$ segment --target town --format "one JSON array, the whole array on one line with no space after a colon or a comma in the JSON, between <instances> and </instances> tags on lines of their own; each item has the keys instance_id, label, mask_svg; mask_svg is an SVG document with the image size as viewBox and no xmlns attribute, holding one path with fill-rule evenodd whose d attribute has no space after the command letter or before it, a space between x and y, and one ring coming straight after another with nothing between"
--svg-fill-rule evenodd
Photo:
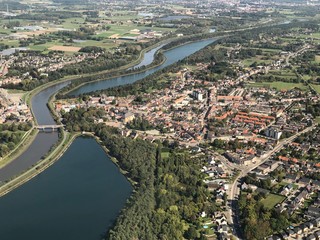
<instances>
[{"instance_id":1,"label":"town","mask_svg":"<svg viewBox=\"0 0 320 240\"><path fill-rule=\"evenodd\" d=\"M0 196L4 195L44 171L72 148L74 139L94 138L122 175L130 182L131 192L120 212L110 220L115 225L101 235L105 239L164 239L299 239L320 240L320 52L319 1L262 2L258 1L149 1L84 1L74 5L67 0L42 3L27 0L20 3L6 2L0 8L0 174L20 157L30 147L40 130L42 138L56 138L41 156L19 175L0 181ZM165 53L202 41L210 42L198 50L161 68L171 56ZM48 107L49 122L39 121L35 109L42 104ZM76 92L89 84L102 84L118 78L114 86ZM45 95L47 103L33 102L34 96ZM120 82L123 76L135 78L130 84ZM26 175L28 180L15 180ZM138 79L140 72L144 77Z\"/></svg>"}]
</instances>

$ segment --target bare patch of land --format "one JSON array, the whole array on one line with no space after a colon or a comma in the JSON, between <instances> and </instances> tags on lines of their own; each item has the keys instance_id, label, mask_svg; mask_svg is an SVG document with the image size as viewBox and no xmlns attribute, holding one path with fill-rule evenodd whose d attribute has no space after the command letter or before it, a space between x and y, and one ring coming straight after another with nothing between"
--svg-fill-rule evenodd
<instances>
[{"instance_id":1,"label":"bare patch of land","mask_svg":"<svg viewBox=\"0 0 320 240\"><path fill-rule=\"evenodd\" d=\"M51 47L50 46L49 50L61 51L70 52L77 52L81 49L80 47L66 46L61 46L55 45Z\"/></svg>"}]
</instances>

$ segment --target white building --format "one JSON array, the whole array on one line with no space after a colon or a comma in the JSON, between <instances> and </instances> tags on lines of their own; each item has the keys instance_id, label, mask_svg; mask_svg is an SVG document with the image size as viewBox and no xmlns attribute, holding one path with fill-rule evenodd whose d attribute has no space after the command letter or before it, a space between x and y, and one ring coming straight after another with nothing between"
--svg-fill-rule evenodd
<instances>
[{"instance_id":1,"label":"white building","mask_svg":"<svg viewBox=\"0 0 320 240\"><path fill-rule=\"evenodd\" d=\"M192 96L197 100L202 101L203 99L203 94L201 92L197 91L193 91Z\"/></svg>"},{"instance_id":2,"label":"white building","mask_svg":"<svg viewBox=\"0 0 320 240\"><path fill-rule=\"evenodd\" d=\"M283 133L279 130L275 128L271 127L269 129L268 127L265 131L265 135L268 137L273 138L279 140L282 134Z\"/></svg>"}]
</instances>

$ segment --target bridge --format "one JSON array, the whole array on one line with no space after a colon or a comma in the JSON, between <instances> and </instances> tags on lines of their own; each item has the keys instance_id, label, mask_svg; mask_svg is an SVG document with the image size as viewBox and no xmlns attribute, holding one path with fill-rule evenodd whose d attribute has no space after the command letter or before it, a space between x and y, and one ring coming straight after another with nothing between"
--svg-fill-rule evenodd
<instances>
[{"instance_id":1,"label":"bridge","mask_svg":"<svg viewBox=\"0 0 320 240\"><path fill-rule=\"evenodd\" d=\"M38 125L34 127L41 131L55 131L60 128L65 126L63 125Z\"/></svg>"}]
</instances>

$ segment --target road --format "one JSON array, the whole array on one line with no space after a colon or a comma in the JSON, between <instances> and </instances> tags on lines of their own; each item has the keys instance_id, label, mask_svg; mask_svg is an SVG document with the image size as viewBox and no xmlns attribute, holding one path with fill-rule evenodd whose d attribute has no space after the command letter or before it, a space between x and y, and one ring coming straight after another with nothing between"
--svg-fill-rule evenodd
<instances>
[{"instance_id":1,"label":"road","mask_svg":"<svg viewBox=\"0 0 320 240\"><path fill-rule=\"evenodd\" d=\"M257 167L261 165L267 161L272 155L280 150L286 145L290 143L297 137L302 134L310 131L315 128L318 124L313 124L313 125L297 133L292 136L281 141L271 150L267 153L259 158L258 159L256 163L246 166L242 170L238 176L234 181L230 188L230 192L228 195L228 202L230 202L231 206L229 213L227 217L231 227L232 225L233 227L233 232L235 236L241 239L242 233L237 206L237 196L239 195L240 191L240 180L250 172Z\"/></svg>"}]
</instances>

